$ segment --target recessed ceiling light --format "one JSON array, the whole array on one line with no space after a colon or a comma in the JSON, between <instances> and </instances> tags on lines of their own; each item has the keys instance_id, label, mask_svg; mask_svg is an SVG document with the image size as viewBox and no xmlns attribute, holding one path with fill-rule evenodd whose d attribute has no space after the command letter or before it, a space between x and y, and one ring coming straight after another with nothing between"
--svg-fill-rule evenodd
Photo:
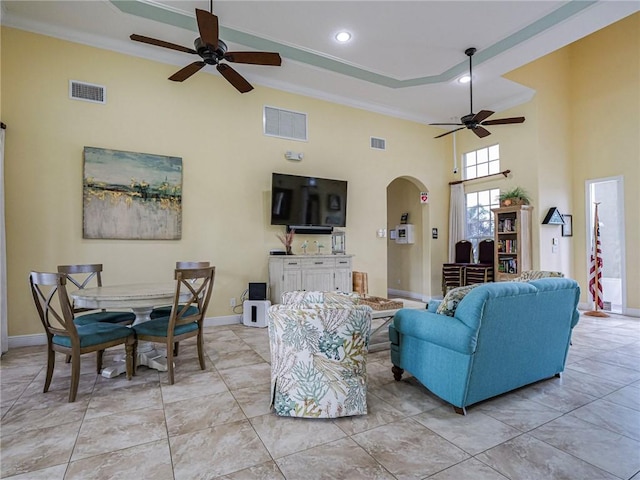
<instances>
[{"instance_id":1,"label":"recessed ceiling light","mask_svg":"<svg viewBox=\"0 0 640 480\"><path fill-rule=\"evenodd\" d=\"M462 75L458 80L459 83L464 84L469 83L471 79L472 78L468 75Z\"/></svg>"},{"instance_id":2,"label":"recessed ceiling light","mask_svg":"<svg viewBox=\"0 0 640 480\"><path fill-rule=\"evenodd\" d=\"M351 33L350 33L346 31L340 31L335 35L335 39L340 43L345 43L349 41L352 37Z\"/></svg>"}]
</instances>

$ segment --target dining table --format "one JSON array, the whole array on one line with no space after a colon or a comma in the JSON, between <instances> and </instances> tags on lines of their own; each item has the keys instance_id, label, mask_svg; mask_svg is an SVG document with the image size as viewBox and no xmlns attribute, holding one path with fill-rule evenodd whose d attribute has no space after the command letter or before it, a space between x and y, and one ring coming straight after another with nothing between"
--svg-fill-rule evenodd
<instances>
[{"instance_id":1,"label":"dining table","mask_svg":"<svg viewBox=\"0 0 640 480\"><path fill-rule=\"evenodd\" d=\"M96 309L129 308L136 315L133 325L151 320L150 315L154 307L173 304L176 290L176 282L164 282L162 283L146 283L104 286L77 290L69 293L76 307ZM143 365L159 371L167 371L166 349L158 348L154 342L139 342L137 348L137 365ZM126 372L126 364L124 355L117 356L113 365L103 368L102 376L106 378L112 378ZM181 301L190 298L187 291L180 299Z\"/></svg>"}]
</instances>

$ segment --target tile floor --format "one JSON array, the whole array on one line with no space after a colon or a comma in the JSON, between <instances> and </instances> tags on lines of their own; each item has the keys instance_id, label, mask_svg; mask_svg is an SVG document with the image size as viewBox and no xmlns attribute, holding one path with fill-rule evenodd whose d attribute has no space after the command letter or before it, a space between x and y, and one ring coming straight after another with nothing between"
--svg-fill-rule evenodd
<instances>
[{"instance_id":1,"label":"tile floor","mask_svg":"<svg viewBox=\"0 0 640 480\"><path fill-rule=\"evenodd\" d=\"M398 383L393 380L388 350L369 355L368 416L327 420L280 418L269 412L269 348L266 330L237 325L209 328L206 335L207 370L199 370L193 342L182 344L176 363L176 385L167 385L166 374L141 367L131 383L122 377L106 379L94 373L94 355L84 356L78 399L74 404L67 403L70 367L59 356L50 393L43 394L45 351L43 347L15 348L1 358L0 477L17 480L100 479L356 479L518 480L525 479L640 479L640 319L616 316L606 319L582 317L576 329L566 371L561 378L540 382L469 408L467 417L460 416L409 377Z\"/></svg>"}]
</instances>

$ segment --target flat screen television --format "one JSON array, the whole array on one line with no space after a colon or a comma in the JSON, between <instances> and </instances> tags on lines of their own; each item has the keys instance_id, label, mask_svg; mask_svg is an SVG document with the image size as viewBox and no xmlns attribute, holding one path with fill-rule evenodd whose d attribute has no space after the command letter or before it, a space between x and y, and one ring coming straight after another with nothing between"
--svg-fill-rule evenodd
<instances>
[{"instance_id":1,"label":"flat screen television","mask_svg":"<svg viewBox=\"0 0 640 480\"><path fill-rule=\"evenodd\" d=\"M347 189L347 181L285 174L272 173L271 225L339 227L346 227Z\"/></svg>"}]
</instances>

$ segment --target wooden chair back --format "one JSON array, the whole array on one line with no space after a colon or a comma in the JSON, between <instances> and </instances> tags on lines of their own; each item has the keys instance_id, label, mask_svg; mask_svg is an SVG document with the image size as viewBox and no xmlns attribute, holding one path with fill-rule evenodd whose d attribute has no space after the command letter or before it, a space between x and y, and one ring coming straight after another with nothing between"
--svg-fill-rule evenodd
<instances>
[{"instance_id":1,"label":"wooden chair back","mask_svg":"<svg viewBox=\"0 0 640 480\"><path fill-rule=\"evenodd\" d=\"M202 328L202 324L209 304L215 277L215 266L207 266L200 268L180 268L175 270L176 290L169 323L169 332L173 331L176 326L197 321L200 330ZM190 306L195 306L197 310L194 314ZM186 293L189 298L181 300Z\"/></svg>"},{"instance_id":2,"label":"wooden chair back","mask_svg":"<svg viewBox=\"0 0 640 480\"><path fill-rule=\"evenodd\" d=\"M101 288L102 284L101 273L103 269L103 264L74 264L72 265L59 265L57 268L59 273L65 274L69 282L76 286L79 289L96 286ZM96 310L91 308L76 308L74 305L73 310L75 313L79 313Z\"/></svg>"},{"instance_id":3,"label":"wooden chair back","mask_svg":"<svg viewBox=\"0 0 640 480\"><path fill-rule=\"evenodd\" d=\"M73 309L66 290L67 276L62 273L31 272L29 279L31 290L35 305L49 341L55 335L59 335L71 337L72 342L78 341L78 335L76 327L73 321L74 317Z\"/></svg>"},{"instance_id":4,"label":"wooden chair back","mask_svg":"<svg viewBox=\"0 0 640 480\"><path fill-rule=\"evenodd\" d=\"M197 262L183 261L179 261L177 262L176 263L176 269L200 269L205 268L210 266L210 262L204 261L206 262Z\"/></svg>"}]
</instances>

